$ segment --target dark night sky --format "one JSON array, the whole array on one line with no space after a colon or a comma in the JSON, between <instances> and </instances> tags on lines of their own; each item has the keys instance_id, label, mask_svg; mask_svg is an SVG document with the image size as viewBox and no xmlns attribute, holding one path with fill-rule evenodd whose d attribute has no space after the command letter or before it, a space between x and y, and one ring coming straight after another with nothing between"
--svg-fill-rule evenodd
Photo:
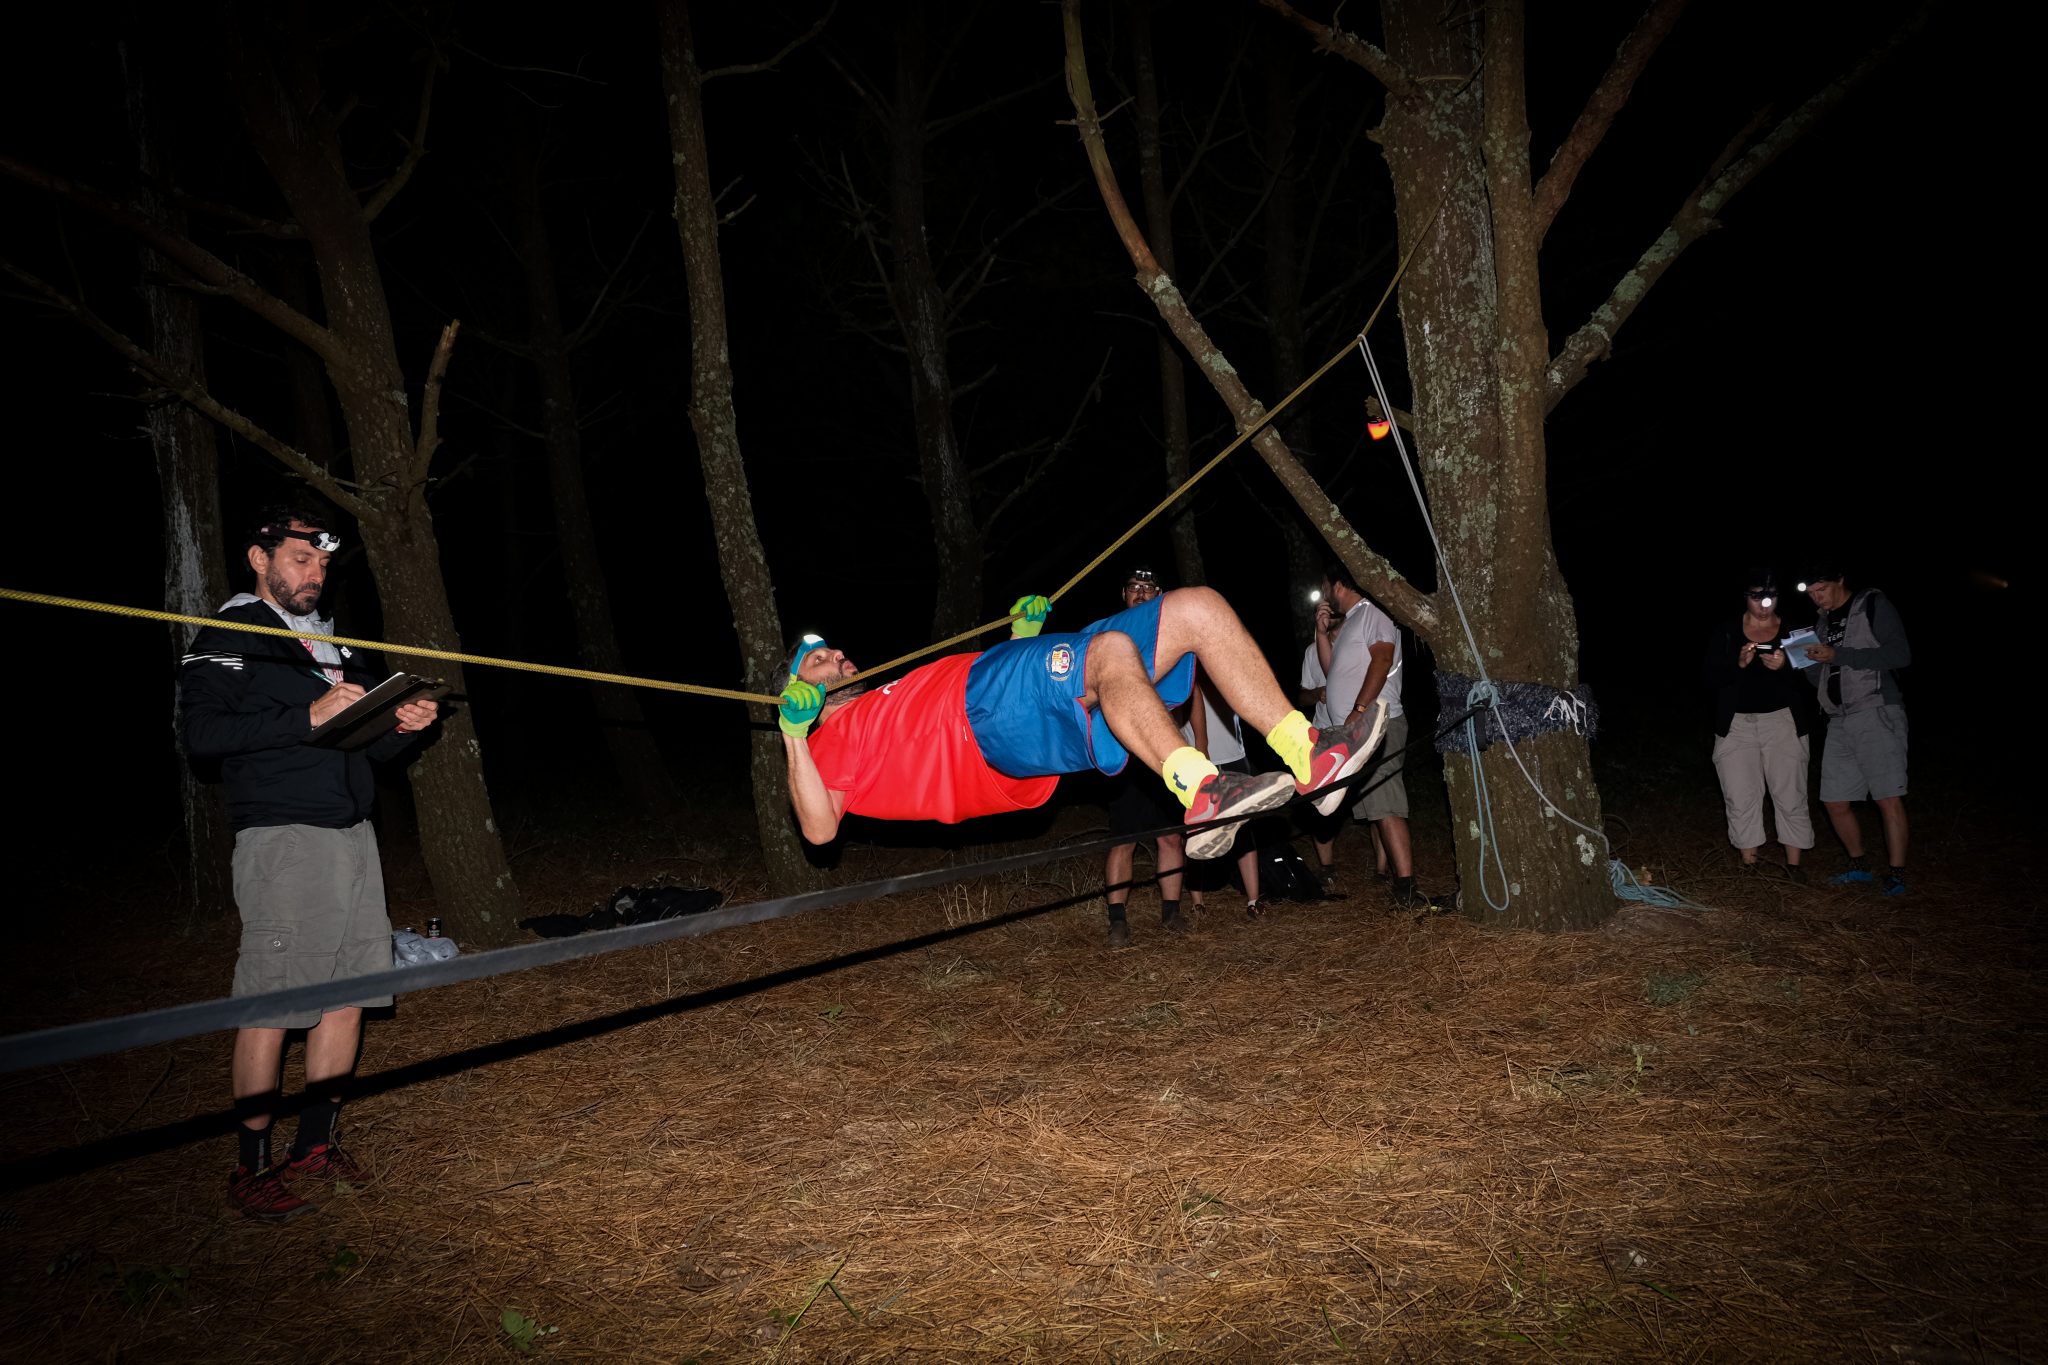
<instances>
[{"instance_id":1,"label":"dark night sky","mask_svg":"<svg viewBox=\"0 0 2048 1365\"><path fill-rule=\"evenodd\" d=\"M1586 675L1610 708L1612 740L1700 727L1694 655L1749 563L1796 564L1827 545L1899 599L1919 653L1914 682L1945 708L1976 685L1941 642L1963 641L1972 657L2034 599L2008 411L2018 375L1996 316L2030 292L1988 163L2018 97L1934 76L1972 68L1941 21L1911 51L1739 198L1668 277L1550 424L1555 542L1580 609ZM455 5L427 162L380 228L404 361L416 375L445 316L469 326L451 373L443 472L470 461L435 506L467 649L570 663L538 447L491 415L531 425L530 381L481 334L522 328L520 269L499 234L508 128L548 121L551 221L570 315L632 242L638 294L579 363L593 494L630 665L657 675L734 686L738 667L686 420L687 336L652 19L640 6L562 8L524 28L487 7ZM723 233L741 433L786 625L817 625L874 659L923 643L930 610L927 517L913 480L900 361L848 326L881 321L858 247L817 188L824 167L875 180L874 138L835 66L888 82L887 26L844 5L826 36L772 74L714 82L707 101L715 181L754 201ZM1091 186L1017 230L954 358L957 379L994 371L957 414L970 455L982 459L1062 425L1107 352L1110 375L1070 458L997 528L985 573L991 609L1061 582L1156 499L1155 382L1145 308ZM1881 29L1884 6L1817 5L1789 32L1776 4L1696 5L1657 59L1557 225L1544 261L1553 343L1567 334L1648 241L1728 135L1759 105L1796 103ZM129 380L92 339L25 302L0 300L12 472L0 513L0 585L158 605L162 550L154 472ZM52 823L78 830L117 792L145 843L166 823L170 676L158 628L0 604L13 649L7 700L25 734L17 791L42 790ZM972 246L1084 172L1062 86L1056 6L984 5L935 96L941 113L1043 81L934 144L930 189L937 246ZM50 14L5 57L5 150L105 186L124 184L131 164L111 21ZM1213 573L1287 671L1286 583L1273 522L1246 506L1273 483L1248 452L1211 479L1198 500ZM1313 457L1367 537L1419 572L1420 530L1384 447L1359 445L1362 373L1339 366L1310 399ZM110 231L6 182L4 253L80 288L110 317L134 325L133 251ZM472 675L479 725L500 794L574 764L591 736L559 715L579 703L574 687ZM1637 9L1594 3L1532 20L1531 112L1540 167ZM1163 5L1160 66L1174 117L1202 120L1238 42L1273 42L1275 22L1252 6ZM377 129L410 123L419 42L379 19L333 54L364 92L361 178L396 149ZM194 181L265 211L254 160L225 122L201 53L181 66ZM1314 277L1324 290L1386 244L1385 172L1361 143ZM220 307L210 361L223 399L279 423L277 342ZM1248 57L1219 126L1250 129L1188 192L1221 227L1250 201L1262 70ZM1340 134L1377 95L1364 76L1288 38L1307 139ZM652 710L674 754L715 772L741 751L730 703L662 698ZM702 5L706 62L756 60L802 23L751 8L743 21ZM1263 398L1272 399L1257 321L1225 303L1211 325ZM1110 106L1129 66L1101 3L1088 6L1098 97ZM228 455L230 513L277 487L265 458L239 447ZM1313 364L1355 327L1385 281L1382 266L1309 342ZM1228 436L1219 402L1193 392L1198 460ZM1062 605L1070 625L1109 605L1114 565ZM1256 230L1218 273L1257 283ZM1208 259L1191 227L1181 241L1184 281ZM372 604L360 581L344 597L357 627ZM1168 564L1165 541L1147 533L1137 553ZM256 254L258 242L215 235L220 248ZM1931 732L1916 708L1916 755Z\"/></svg>"}]
</instances>

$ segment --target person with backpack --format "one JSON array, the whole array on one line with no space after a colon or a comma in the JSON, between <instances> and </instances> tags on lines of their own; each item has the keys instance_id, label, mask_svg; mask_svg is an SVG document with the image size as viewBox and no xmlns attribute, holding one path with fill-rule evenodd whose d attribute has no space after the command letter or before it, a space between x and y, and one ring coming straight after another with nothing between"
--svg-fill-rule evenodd
<instances>
[{"instance_id":1,"label":"person with backpack","mask_svg":"<svg viewBox=\"0 0 2048 1365\"><path fill-rule=\"evenodd\" d=\"M1903 800L1907 790L1907 718L1897 672L1911 662L1911 652L1901 618L1887 597L1875 589L1848 590L1840 565L1824 560L1801 585L1819 610L1814 643L1805 654L1817 666L1806 669L1827 719L1819 796L1850 858L1850 868L1830 879L1836 885L1881 882L1866 862L1861 825L1852 803L1866 798L1874 801L1880 812L1888 861L1879 889L1887 896L1904 896L1909 828Z\"/></svg>"}]
</instances>

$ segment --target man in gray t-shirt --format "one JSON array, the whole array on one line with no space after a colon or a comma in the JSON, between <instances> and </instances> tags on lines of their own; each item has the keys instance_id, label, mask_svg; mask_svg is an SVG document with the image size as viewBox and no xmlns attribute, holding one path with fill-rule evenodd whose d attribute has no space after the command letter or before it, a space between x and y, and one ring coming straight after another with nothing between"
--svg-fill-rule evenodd
<instances>
[{"instance_id":1,"label":"man in gray t-shirt","mask_svg":"<svg viewBox=\"0 0 2048 1365\"><path fill-rule=\"evenodd\" d=\"M1827 719L1819 796L1850 858L1850 868L1830 880L1837 885L1880 881L1866 864L1861 826L1851 803L1868 798L1879 808L1889 863L1880 888L1888 896L1904 895L1908 832L1904 798L1907 788L1907 721L1896 671L1910 663L1911 654L1902 621L1889 599L1875 589L1848 590L1841 568L1824 561L1801 586L1820 610L1814 633L1819 641L1804 651L1815 666L1805 669Z\"/></svg>"},{"instance_id":2,"label":"man in gray t-shirt","mask_svg":"<svg viewBox=\"0 0 2048 1365\"><path fill-rule=\"evenodd\" d=\"M1314 719L1318 727L1341 726L1352 716L1362 715L1383 697L1389 708L1381 750L1367 769L1351 811L1354 822L1371 825L1384 852L1397 906L1420 902L1413 873L1407 797L1402 775L1408 732L1400 697L1401 632L1388 615L1363 595L1341 563L1327 567L1313 650L1304 660L1304 688L1323 688ZM1325 869L1333 865L1334 829L1330 841L1316 840L1318 860Z\"/></svg>"}]
</instances>

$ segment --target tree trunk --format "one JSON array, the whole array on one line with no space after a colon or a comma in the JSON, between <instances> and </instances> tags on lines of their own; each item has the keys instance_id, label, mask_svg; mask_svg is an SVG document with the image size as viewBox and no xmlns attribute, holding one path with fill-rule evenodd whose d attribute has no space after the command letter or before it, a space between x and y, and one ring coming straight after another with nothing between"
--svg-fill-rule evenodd
<instances>
[{"instance_id":1,"label":"tree trunk","mask_svg":"<svg viewBox=\"0 0 2048 1365\"><path fill-rule=\"evenodd\" d=\"M760 541L739 441L728 350L717 216L710 176L702 104L702 76L694 46L687 0L657 0L660 60L666 96L676 191L674 204L688 287L692 350L690 421L697 439L722 575L742 648L746 691L778 693L786 679L784 651L772 580ZM759 840L771 887L784 894L816 885L819 880L799 844L787 800L785 757L770 707L754 706L751 764Z\"/></svg>"},{"instance_id":2,"label":"tree trunk","mask_svg":"<svg viewBox=\"0 0 2048 1365\"><path fill-rule=\"evenodd\" d=\"M1394 182L1403 251L1426 229L1429 239L1399 288L1421 465L1449 568L1492 678L1567 688L1578 682L1578 635L1572 602L1552 554L1545 483L1544 384L1547 344L1537 293L1536 234L1513 216L1515 167L1520 166L1520 202L1526 208L1528 138L1519 79L1519 33L1494 32L1492 44L1476 11L1447 23L1435 0L1389 0L1383 7L1389 56L1410 72L1485 71L1477 94L1452 82L1419 82L1412 93L1390 100L1380 139ZM1475 833L1482 823L1468 756L1446 758L1466 914L1521 926L1557 929L1595 924L1615 908L1601 846L1547 811L1502 745L1484 751L1485 771L1514 905L1503 918L1485 906ZM1530 773L1561 811L1596 830L1602 825L1585 739L1557 733L1516 741ZM1442 665L1469 677L1478 671L1462 631L1448 620L1425 636ZM1496 71L1491 55L1501 41L1515 44L1511 70Z\"/></svg>"},{"instance_id":3,"label":"tree trunk","mask_svg":"<svg viewBox=\"0 0 2048 1365\"><path fill-rule=\"evenodd\" d=\"M160 482L165 550L164 611L209 616L229 597L219 496L218 454L213 423L188 405L170 399L150 404L146 419ZM187 752L174 694L170 720L178 764L185 862L180 889L186 923L222 914L232 906L231 860L234 840L219 783L202 781ZM127 76L128 113L143 179L142 213L178 233L186 230L181 214L155 188L178 181L172 131L160 113L146 58L132 57L124 43L122 57ZM161 283L168 268L153 250L140 252L150 351L167 365L205 385L205 362L200 301L192 294ZM189 632L173 631L170 643L173 677Z\"/></svg>"},{"instance_id":4,"label":"tree trunk","mask_svg":"<svg viewBox=\"0 0 2048 1365\"><path fill-rule=\"evenodd\" d=\"M1149 12L1150 0L1126 0L1134 53L1141 189L1148 236L1163 270L1172 275L1176 270L1172 225L1172 201L1166 188L1160 133L1160 109ZM1179 488L1191 474L1186 382L1182 359L1169 331L1161 326L1156 343L1167 489ZM1192 497L1183 499L1167 512L1179 583L1196 586L1206 581Z\"/></svg>"},{"instance_id":5,"label":"tree trunk","mask_svg":"<svg viewBox=\"0 0 2048 1365\"><path fill-rule=\"evenodd\" d=\"M911 406L923 488L931 515L937 567L932 637L941 639L973 626L982 619L982 542L974 511L970 476L954 428L948 346L947 302L929 252L924 184L926 81L923 6L914 0L901 0L897 23L896 89L888 132L891 156L889 204L894 271L890 296L905 341Z\"/></svg>"},{"instance_id":6,"label":"tree trunk","mask_svg":"<svg viewBox=\"0 0 2048 1365\"><path fill-rule=\"evenodd\" d=\"M1403 278L1403 314L1410 336L1416 413L1437 515L1464 600L1494 680L1567 686L1576 680L1576 638L1569 599L1549 554L1547 514L1541 503L1541 370L1524 380L1528 340L1500 336L1488 191L1478 167L1479 131L1465 82L1422 82L1412 104L1392 101L1382 143L1394 168L1404 244L1431 223L1430 256ZM1509 914L1491 915L1480 892L1477 839L1484 826L1468 759L1448 763L1465 913L1498 923L1554 929L1594 924L1613 909L1599 843L1570 829L1530 793L1509 753L1496 746L1483 759L1513 901ZM1137 269L1138 283L1243 429L1265 413L1161 269L1126 206L1108 158L1088 81L1077 0L1064 0L1068 78L1083 144L1113 221ZM1477 671L1453 610L1410 585L1366 544L1270 426L1251 442L1339 559L1388 610L1432 646L1441 662L1466 673ZM1468 12L1447 21L1431 0L1401 0L1387 8L1390 47L1400 40L1409 70L1470 72L1480 64ZM1516 741L1534 778L1575 818L1597 830L1600 816L1583 738L1565 732ZM1524 324L1534 299L1533 246L1527 272L1509 281ZM1505 343L1512 352L1493 368L1494 346Z\"/></svg>"},{"instance_id":7,"label":"tree trunk","mask_svg":"<svg viewBox=\"0 0 2048 1365\"><path fill-rule=\"evenodd\" d=\"M407 392L367 217L349 182L336 124L321 100L315 44L297 7L280 16L246 14L223 29L231 85L251 141L311 246L332 347L324 358L348 433L357 481L370 504L358 523L383 608L386 637L453 651L461 648L443 578ZM441 913L461 936L481 945L503 944L516 937L519 899L491 808L473 718L465 706L445 707L439 732L410 765L422 850ZM460 665L419 660L417 666L445 678L459 695L466 690ZM248 46L242 27L277 40L267 51ZM404 668L409 662L397 655L386 662Z\"/></svg>"},{"instance_id":8,"label":"tree trunk","mask_svg":"<svg viewBox=\"0 0 2048 1365\"><path fill-rule=\"evenodd\" d=\"M550 493L563 572L582 666L600 672L626 674L589 509L579 431L577 401L559 307L552 254L541 195L539 150L528 144L515 170L514 225L528 287L528 346L539 382ZM678 810L678 792L648 728L636 690L616 684L591 683L593 709L614 770L631 805L649 814L670 819Z\"/></svg>"}]
</instances>

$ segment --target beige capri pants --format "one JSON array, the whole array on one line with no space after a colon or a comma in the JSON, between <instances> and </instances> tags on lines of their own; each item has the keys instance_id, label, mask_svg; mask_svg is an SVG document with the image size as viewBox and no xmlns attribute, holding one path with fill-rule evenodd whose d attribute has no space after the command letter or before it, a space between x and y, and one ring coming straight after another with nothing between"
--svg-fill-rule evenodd
<instances>
[{"instance_id":1,"label":"beige capri pants","mask_svg":"<svg viewBox=\"0 0 2048 1365\"><path fill-rule=\"evenodd\" d=\"M1811 849L1815 843L1808 799L1810 738L1798 735L1790 707L1764 713L1737 712L1733 717L1728 734L1717 738L1712 753L1723 793L1730 844L1739 849L1755 849L1765 842L1762 808L1766 793L1770 797L1779 843L1788 848Z\"/></svg>"}]
</instances>

